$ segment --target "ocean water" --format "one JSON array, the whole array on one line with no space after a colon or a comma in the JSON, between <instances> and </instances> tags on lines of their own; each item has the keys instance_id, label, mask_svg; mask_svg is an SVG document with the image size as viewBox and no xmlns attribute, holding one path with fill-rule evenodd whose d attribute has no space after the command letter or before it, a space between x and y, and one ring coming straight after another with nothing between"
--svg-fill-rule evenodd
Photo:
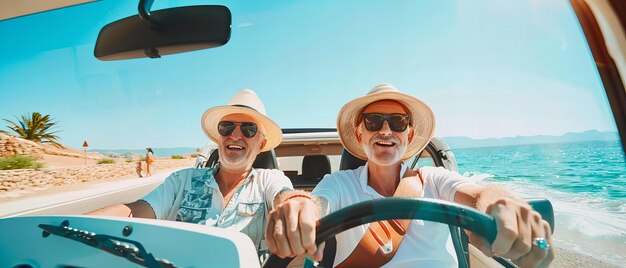
<instances>
[{"instance_id":1,"label":"ocean water","mask_svg":"<svg viewBox=\"0 0 626 268\"><path fill-rule=\"evenodd\" d=\"M460 173L480 183L498 185L515 192L524 197L548 198L554 206L556 223L553 238L557 247L571 249L620 266L626 264L626 163L620 142L595 141L591 142L493 147L458 149L453 149L459 168Z\"/></svg>"},{"instance_id":2,"label":"ocean water","mask_svg":"<svg viewBox=\"0 0 626 268\"><path fill-rule=\"evenodd\" d=\"M111 157L123 157L135 155L146 155L146 149L92 149L87 152L98 152ZM153 152L156 157L169 157L173 155L196 154L197 148L183 147L178 147L176 148L152 148Z\"/></svg>"}]
</instances>

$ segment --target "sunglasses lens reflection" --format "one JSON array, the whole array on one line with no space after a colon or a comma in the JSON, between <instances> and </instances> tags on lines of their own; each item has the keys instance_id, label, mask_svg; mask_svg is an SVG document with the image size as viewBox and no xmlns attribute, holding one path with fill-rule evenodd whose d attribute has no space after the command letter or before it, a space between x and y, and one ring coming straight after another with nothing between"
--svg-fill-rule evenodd
<instances>
[{"instance_id":1,"label":"sunglasses lens reflection","mask_svg":"<svg viewBox=\"0 0 626 268\"><path fill-rule=\"evenodd\" d=\"M251 122L246 122L241 124L241 130L244 136L250 138L254 137L256 135L258 128L256 124Z\"/></svg>"},{"instance_id":2,"label":"sunglasses lens reflection","mask_svg":"<svg viewBox=\"0 0 626 268\"><path fill-rule=\"evenodd\" d=\"M218 131L220 135L224 136L228 136L232 134L237 126L238 125L240 125L240 128L242 133L244 137L251 138L255 136L259 127L255 124L257 123L249 122L237 123L229 121L222 121L218 123Z\"/></svg>"},{"instance_id":3,"label":"sunglasses lens reflection","mask_svg":"<svg viewBox=\"0 0 626 268\"><path fill-rule=\"evenodd\" d=\"M365 114L364 117L365 126L368 131L376 131L381 129L384 122L384 118L379 114Z\"/></svg>"}]
</instances>

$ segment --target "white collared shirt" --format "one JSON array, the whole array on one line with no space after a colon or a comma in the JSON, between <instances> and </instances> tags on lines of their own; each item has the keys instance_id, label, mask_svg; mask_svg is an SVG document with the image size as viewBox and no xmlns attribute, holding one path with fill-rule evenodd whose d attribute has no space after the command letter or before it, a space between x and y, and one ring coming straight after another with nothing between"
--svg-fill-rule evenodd
<instances>
[{"instance_id":1,"label":"white collared shirt","mask_svg":"<svg viewBox=\"0 0 626 268\"><path fill-rule=\"evenodd\" d=\"M452 243L448 226L444 224L420 220L412 220L405 236L393 259L382 267L458 267L455 250ZM325 176L313 191L313 195L323 198L328 204L327 211L322 212L326 215L344 207L360 202L384 197L367 184L368 180L367 164L354 170L338 171ZM440 167L424 167L420 169L424 186L420 197L439 199L453 202L456 191L464 185L474 184L459 174ZM345 231L337 235L337 250L334 265L338 265L348 257L356 247L370 225L366 224ZM405 169L400 173L401 179Z\"/></svg>"}]
</instances>

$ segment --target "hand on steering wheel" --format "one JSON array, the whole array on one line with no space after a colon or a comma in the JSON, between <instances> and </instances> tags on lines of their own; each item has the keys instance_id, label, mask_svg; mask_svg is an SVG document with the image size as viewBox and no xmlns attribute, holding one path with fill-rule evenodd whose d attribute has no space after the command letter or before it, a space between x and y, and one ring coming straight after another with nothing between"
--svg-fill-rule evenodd
<instances>
[{"instance_id":1,"label":"hand on steering wheel","mask_svg":"<svg viewBox=\"0 0 626 268\"><path fill-rule=\"evenodd\" d=\"M463 228L486 239L490 244L496 237L496 223L493 217L469 207L439 200L410 198L382 198L358 203L339 210L320 219L317 226L315 240L317 245L341 232L360 225L376 221L398 219L418 219L437 222L452 225ZM271 254L262 267L286 267L294 258L286 258L282 259L275 254Z\"/></svg>"}]
</instances>

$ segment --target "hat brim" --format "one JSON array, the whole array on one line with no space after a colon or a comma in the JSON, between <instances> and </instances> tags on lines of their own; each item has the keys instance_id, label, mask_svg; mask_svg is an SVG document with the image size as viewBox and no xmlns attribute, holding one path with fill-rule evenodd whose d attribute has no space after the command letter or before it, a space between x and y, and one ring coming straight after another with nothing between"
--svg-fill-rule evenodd
<instances>
[{"instance_id":1,"label":"hat brim","mask_svg":"<svg viewBox=\"0 0 626 268\"><path fill-rule=\"evenodd\" d=\"M402 157L403 161L415 155L425 148L430 141L434 133L435 127L435 121L434 114L427 104L412 96L396 91L386 91L360 97L349 102L343 106L338 115L337 122L337 127L340 139L344 147L348 151L354 156L367 161L367 157L361 145L356 139L355 133L357 120L361 115L363 109L368 105L374 102L382 100L391 100L396 101L404 106L412 119L412 125L415 131L412 139L407 146L407 150Z\"/></svg>"},{"instance_id":2,"label":"hat brim","mask_svg":"<svg viewBox=\"0 0 626 268\"><path fill-rule=\"evenodd\" d=\"M262 152L270 150L278 146L282 140L282 132L279 126L273 121L266 116L250 108L226 105L224 106L219 106L211 108L204 112L201 122L204 133L214 142L218 145L220 135L218 131L218 125L220 120L224 117L231 114L245 114L255 119L265 130L265 137L267 141L261 151Z\"/></svg>"}]
</instances>

